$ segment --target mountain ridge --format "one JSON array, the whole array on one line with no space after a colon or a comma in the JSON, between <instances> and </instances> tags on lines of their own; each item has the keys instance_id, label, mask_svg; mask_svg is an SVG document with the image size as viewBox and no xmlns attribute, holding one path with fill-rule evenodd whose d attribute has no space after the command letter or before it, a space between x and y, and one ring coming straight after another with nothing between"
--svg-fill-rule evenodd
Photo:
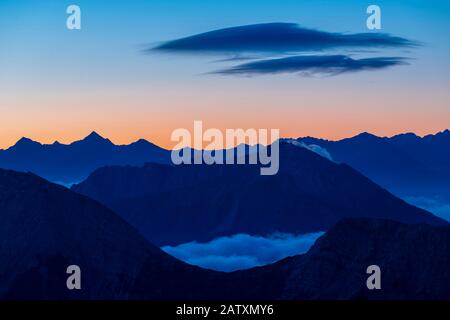
<instances>
[{"instance_id":1,"label":"mountain ridge","mask_svg":"<svg viewBox=\"0 0 450 320\"><path fill-rule=\"evenodd\" d=\"M298 138L297 141L310 145L316 145L325 150L324 154L330 154L330 158L338 162L346 163L393 193L403 198L424 197L450 202L450 166L450 130L445 130L434 134L429 134L421 137L413 133L398 134L390 137L379 137L367 132L359 134L353 137L335 141L310 137ZM52 144L42 144L27 138L20 139L16 144L5 150L0 150L0 168L9 169L26 172L32 172L49 180L69 186L82 181L88 177L90 173L103 166L124 165L141 166L148 162L170 164L170 151L162 148L144 139L140 139L129 144L117 145L94 131L83 139L67 144L63 144L56 141Z\"/></svg>"},{"instance_id":2,"label":"mountain ridge","mask_svg":"<svg viewBox=\"0 0 450 320\"><path fill-rule=\"evenodd\" d=\"M306 137L297 139L298 141L310 144L315 144L327 150L336 161L348 164L368 177L397 195L403 197L422 197L437 198L447 202L450 201L450 166L450 130L445 130L438 133L421 136L411 133L400 134L390 137L379 137L369 134L363 134L350 138L334 141Z\"/></svg>"},{"instance_id":3,"label":"mountain ridge","mask_svg":"<svg viewBox=\"0 0 450 320\"><path fill-rule=\"evenodd\" d=\"M211 271L188 265L169 256L149 243L132 227L114 213L97 202L32 174L0 169L0 298L8 300L157 300L211 300L236 299L248 301L257 299L272 300L321 300L362 299L367 300L450 299L448 266L450 262L450 226L408 225L388 220L370 219L344 219L335 224L306 254L287 258L273 264L248 270L229 273ZM66 267L73 264L80 265L82 272L82 290L69 291L66 287ZM382 290L368 291L366 285L366 267L373 264L380 265L382 272Z\"/></svg>"},{"instance_id":4,"label":"mountain ridge","mask_svg":"<svg viewBox=\"0 0 450 320\"><path fill-rule=\"evenodd\" d=\"M34 141L28 138L22 138L13 146L5 150L0 150L0 168L9 169L25 172L32 172L51 181L69 185L83 180L93 171L99 167L117 164L128 165L142 165L147 162L152 162L169 163L170 159L170 152L143 139L138 140L128 145L116 145L94 131L84 138L73 142L69 144L62 144L56 141L52 144L43 144Z\"/></svg>"},{"instance_id":5,"label":"mountain ridge","mask_svg":"<svg viewBox=\"0 0 450 320\"><path fill-rule=\"evenodd\" d=\"M412 223L426 222L440 224L445 222L424 210L408 205L345 164L335 163L305 148L286 143L280 143L280 170L276 176L261 176L257 165L230 165L224 166L190 165L172 166L161 164L147 164L141 167L125 166L113 166L101 168L95 171L84 181L73 186L73 190L97 200L119 214L127 221L138 228L147 239L158 246L179 244L194 241L206 242L218 237L242 233L253 235L266 236L277 232L297 234L325 231L340 219L347 217L370 217L387 218Z\"/></svg>"},{"instance_id":6,"label":"mountain ridge","mask_svg":"<svg viewBox=\"0 0 450 320\"><path fill-rule=\"evenodd\" d=\"M376 134L368 132L362 132L350 137L339 139L332 140L334 139L319 138L311 136L298 137L295 139L315 139L320 141L335 142L355 138L361 135L368 135L383 139L390 139L407 135L412 135L420 139L425 139L425 138L445 136L446 137L450 137L450 129L445 129L435 133L431 133L423 135L419 135L413 132L408 132L396 134L388 136L380 136ZM62 143L56 140L52 143L46 144L25 136L18 139L16 143L6 148L0 149L0 151L5 151L9 149L18 143L22 140L26 140L38 144L42 146L49 146L55 144L63 145L68 146L76 142L82 141L87 139L92 136L96 136L104 140L110 141L116 146L125 146L129 145L134 144L141 141L147 142L153 145L158 146L148 140L143 138L138 139L129 143L119 144L114 143L109 139L104 137L96 131L94 130L89 134L81 139L73 141L69 143ZM281 139L293 139L284 137L286 138ZM160 148L165 149L163 148L159 146Z\"/></svg>"}]
</instances>

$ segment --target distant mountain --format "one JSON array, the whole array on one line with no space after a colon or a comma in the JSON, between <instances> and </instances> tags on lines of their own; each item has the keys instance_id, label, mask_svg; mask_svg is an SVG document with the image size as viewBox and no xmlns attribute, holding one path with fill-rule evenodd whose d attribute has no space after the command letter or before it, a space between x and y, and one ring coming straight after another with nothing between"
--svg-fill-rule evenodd
<instances>
[{"instance_id":1,"label":"distant mountain","mask_svg":"<svg viewBox=\"0 0 450 320\"><path fill-rule=\"evenodd\" d=\"M389 139L391 143L408 155L412 158L416 159L425 165L446 178L448 182L450 182L450 133L449 129L434 135L428 135L422 138L411 133L409 134L404 134L395 136ZM450 189L449 185L447 182L447 189Z\"/></svg>"},{"instance_id":2,"label":"distant mountain","mask_svg":"<svg viewBox=\"0 0 450 320\"><path fill-rule=\"evenodd\" d=\"M354 137L337 141L332 141L308 137L297 139L319 153L331 156L335 161L347 164L395 194L402 197L436 197L450 200L450 131L446 130L437 134L420 137L412 133L401 134L390 138L377 136L367 133L363 133ZM5 150L0 150L0 168L34 173L51 181L68 185L82 181L98 168L105 166L122 165L142 166L146 163L157 163L170 164L170 152L142 139L128 145L116 145L94 132L84 139L67 145L56 142L47 146L23 137L13 146ZM316 145L323 149L314 149Z\"/></svg>"},{"instance_id":3,"label":"distant mountain","mask_svg":"<svg viewBox=\"0 0 450 320\"><path fill-rule=\"evenodd\" d=\"M326 149L335 161L345 163L356 169L377 183L400 196L409 196L430 197L439 196L450 200L450 131L446 130L438 134L421 137L411 133L398 135L390 138L376 136L368 133L364 133L351 138L335 141L324 140L309 137L297 139L302 142L319 146Z\"/></svg>"},{"instance_id":4,"label":"distant mountain","mask_svg":"<svg viewBox=\"0 0 450 320\"><path fill-rule=\"evenodd\" d=\"M82 140L71 143L67 145L56 142L52 144L46 145L35 142L27 138L22 138L13 146L6 150L0 150L0 168L34 173L51 181L66 184L70 184L84 180L91 172L100 167L110 165L142 165L147 162L166 163L170 160L170 152L147 141L142 139L129 145L115 145L109 140L102 137L95 132L93 132Z\"/></svg>"},{"instance_id":5,"label":"distant mountain","mask_svg":"<svg viewBox=\"0 0 450 320\"><path fill-rule=\"evenodd\" d=\"M277 232L297 234L327 230L341 219L351 217L367 217L386 218L408 223L446 224L444 221L423 210L412 206L397 198L345 164L337 164L305 148L288 143L280 143L280 170L276 176L260 176L259 166L243 165L221 165L217 166L195 165L171 166L156 164L148 164L143 167L121 167L117 166L98 169L83 182L73 186L73 190L97 200L112 209L141 231L144 236L156 245L175 245L191 241L207 241L217 237L242 233L254 235L270 235Z\"/></svg>"}]
</instances>

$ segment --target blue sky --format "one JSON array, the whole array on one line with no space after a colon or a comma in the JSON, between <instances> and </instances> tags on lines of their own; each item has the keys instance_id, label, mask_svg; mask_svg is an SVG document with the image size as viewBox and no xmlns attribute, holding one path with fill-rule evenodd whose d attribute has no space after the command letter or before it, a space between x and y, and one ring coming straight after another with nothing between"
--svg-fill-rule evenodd
<instances>
[{"instance_id":1,"label":"blue sky","mask_svg":"<svg viewBox=\"0 0 450 320\"><path fill-rule=\"evenodd\" d=\"M438 131L450 126L450 113L448 107L450 76L450 42L447 34L450 27L450 3L446 1L273 1L255 0L239 1L176 0L154 1L50 1L3 0L0 4L0 38L2 45L0 52L0 91L0 110L3 116L0 122L0 147L6 147L25 134L46 143L55 140L70 141L96 129L118 143L144 137L168 147L171 130L180 127L186 127L198 118L213 127L277 127L286 136L312 135L331 138L339 138L366 131L387 135L405 131L414 131L420 134ZM404 50L394 53L413 59L408 67L400 66L377 72L365 72L337 77L305 79L296 75L281 75L257 77L227 77L205 74L217 69L216 57L187 56L142 53L143 49L171 40L223 28L261 23L280 22L298 23L302 26L328 32L353 33L367 32L365 10L370 3L381 6L383 32L422 42L424 46L416 50ZM67 15L65 11L69 4L78 4L82 11L82 31L70 31L65 28Z\"/></svg>"}]
</instances>

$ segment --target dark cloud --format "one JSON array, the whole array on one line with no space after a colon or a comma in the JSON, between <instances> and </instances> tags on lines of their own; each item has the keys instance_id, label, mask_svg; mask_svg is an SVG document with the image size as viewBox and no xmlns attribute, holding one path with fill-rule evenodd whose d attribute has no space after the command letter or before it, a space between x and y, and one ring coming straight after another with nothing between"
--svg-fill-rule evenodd
<instances>
[{"instance_id":1,"label":"dark cloud","mask_svg":"<svg viewBox=\"0 0 450 320\"><path fill-rule=\"evenodd\" d=\"M388 47L394 48L405 47L414 47L419 44L404 38L382 33L359 33L355 34L333 33L305 28L293 23L266 23L228 28L212 31L163 43L149 51L159 51L202 54L207 53L232 54L249 53L294 53L312 51L319 51L340 48L370 49Z\"/></svg>"},{"instance_id":2,"label":"dark cloud","mask_svg":"<svg viewBox=\"0 0 450 320\"><path fill-rule=\"evenodd\" d=\"M296 73L302 75L336 75L344 73L383 69L394 66L407 64L406 58L396 57L369 57L367 53L374 53L381 49L393 49L418 47L419 43L400 37L378 32L349 34L343 33L333 33L305 28L293 23L267 23L227 28L208 32L167 42L150 49L146 52L161 52L223 55L224 58L214 62L227 63L234 63L235 65L221 70L209 73L224 75L257 75L287 73ZM365 55L358 59L346 52L359 53Z\"/></svg>"},{"instance_id":3,"label":"dark cloud","mask_svg":"<svg viewBox=\"0 0 450 320\"><path fill-rule=\"evenodd\" d=\"M348 56L342 55L311 55L309 56L297 56L273 59L260 60L242 64L225 69L213 72L214 74L231 75L257 75L287 73L299 73L303 75L314 75L318 74L327 75L335 75L350 72L355 72L367 70L377 70L399 65L403 65L407 64L406 59L399 57L382 57L359 59L354 59Z\"/></svg>"},{"instance_id":4,"label":"dark cloud","mask_svg":"<svg viewBox=\"0 0 450 320\"><path fill-rule=\"evenodd\" d=\"M323 233L312 233L314 234L296 235L279 234L269 237L252 236L244 234L240 234L229 237L224 237L213 240L207 243L201 243L193 242L179 245L175 247L167 246L160 249L175 257L190 264L195 265L214 270L227 272L255 267L273 263L286 257L305 253Z\"/></svg>"}]
</instances>

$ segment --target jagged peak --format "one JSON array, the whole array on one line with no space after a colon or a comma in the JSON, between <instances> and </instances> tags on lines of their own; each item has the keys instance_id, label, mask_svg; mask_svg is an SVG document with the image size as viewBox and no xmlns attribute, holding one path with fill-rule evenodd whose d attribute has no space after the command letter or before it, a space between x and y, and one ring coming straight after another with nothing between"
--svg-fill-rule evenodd
<instances>
[{"instance_id":1,"label":"jagged peak","mask_svg":"<svg viewBox=\"0 0 450 320\"><path fill-rule=\"evenodd\" d=\"M353 137L354 138L376 138L378 139L381 138L371 133L367 132L363 132Z\"/></svg>"},{"instance_id":2,"label":"jagged peak","mask_svg":"<svg viewBox=\"0 0 450 320\"><path fill-rule=\"evenodd\" d=\"M449 129L445 129L445 130L438 132L435 134L430 134L423 137L424 139L428 139L441 138L450 138L450 131Z\"/></svg>"},{"instance_id":3,"label":"jagged peak","mask_svg":"<svg viewBox=\"0 0 450 320\"><path fill-rule=\"evenodd\" d=\"M76 143L84 142L97 143L102 143L113 144L109 139L105 138L99 134L95 131L93 131L83 139L79 141L73 142Z\"/></svg>"},{"instance_id":4,"label":"jagged peak","mask_svg":"<svg viewBox=\"0 0 450 320\"><path fill-rule=\"evenodd\" d=\"M418 135L413 132L408 132L404 133L401 133L393 136L393 138L395 137L406 136L415 137L419 137Z\"/></svg>"},{"instance_id":5,"label":"jagged peak","mask_svg":"<svg viewBox=\"0 0 450 320\"><path fill-rule=\"evenodd\" d=\"M89 139L96 139L107 140L95 131L92 131L89 135L84 138L84 140Z\"/></svg>"},{"instance_id":6,"label":"jagged peak","mask_svg":"<svg viewBox=\"0 0 450 320\"><path fill-rule=\"evenodd\" d=\"M23 137L19 139L13 147L23 146L40 145L41 145L40 143L35 141L31 139L26 137Z\"/></svg>"},{"instance_id":7,"label":"jagged peak","mask_svg":"<svg viewBox=\"0 0 450 320\"><path fill-rule=\"evenodd\" d=\"M130 144L133 145L148 145L152 144L152 143L145 139L142 138Z\"/></svg>"}]
</instances>

